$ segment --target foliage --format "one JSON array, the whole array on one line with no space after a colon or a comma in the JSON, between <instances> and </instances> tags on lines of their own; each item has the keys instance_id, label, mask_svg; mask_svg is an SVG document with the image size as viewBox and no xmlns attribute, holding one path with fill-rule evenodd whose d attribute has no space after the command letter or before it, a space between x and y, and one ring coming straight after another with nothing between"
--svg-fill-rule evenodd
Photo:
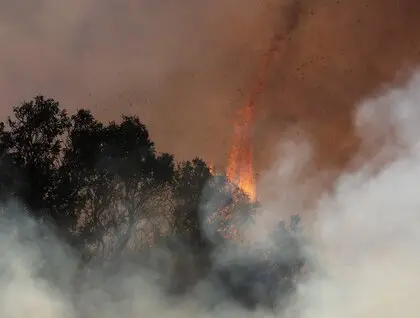
<instances>
[{"instance_id":1,"label":"foliage","mask_svg":"<svg viewBox=\"0 0 420 318\"><path fill-rule=\"evenodd\" d=\"M19 201L25 206L25 212L40 222L54 223L59 233L83 255L84 260L95 260L99 263L120 258L124 255L144 253L153 245L159 244L170 248L172 253L182 255L174 260L179 273L184 270L186 259L190 259L195 268L209 268L211 251L233 233L239 227L247 224L255 208L246 195L225 177L213 175L205 162L199 158L177 163L173 155L157 152L146 127L137 116L122 116L120 122L103 123L97 120L89 110L81 109L70 117L55 100L37 96L33 99L13 108L13 115L0 125L0 201L6 207L10 201ZM175 270L171 275L180 275Z\"/></svg>"}]
</instances>

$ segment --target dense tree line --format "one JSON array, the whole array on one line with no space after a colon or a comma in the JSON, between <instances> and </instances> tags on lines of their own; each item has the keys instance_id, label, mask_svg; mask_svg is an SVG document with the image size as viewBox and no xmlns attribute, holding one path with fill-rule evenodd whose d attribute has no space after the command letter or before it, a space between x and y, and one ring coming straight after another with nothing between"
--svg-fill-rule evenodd
<instances>
[{"instance_id":1,"label":"dense tree line","mask_svg":"<svg viewBox=\"0 0 420 318\"><path fill-rule=\"evenodd\" d=\"M83 264L91 262L102 263L118 259L122 257L147 259L151 252L151 247L159 244L168 247L180 256L170 263L172 273L181 273L189 265L199 278L211 267L210 254L213 248L225 240L225 231L229 230L233 222L238 226L244 225L254 210L254 206L245 194L222 175L214 176L205 162L198 158L187 161L176 161L172 154L157 152L146 127L137 116L123 116L119 122L102 123L96 119L89 110L81 109L71 117L55 100L37 96L32 100L14 107L12 116L0 124L0 199L3 213L12 218L16 210L14 203L18 202L22 211L43 224L53 224L59 236L78 251ZM184 283L174 285L185 288L187 279L178 275Z\"/></svg>"}]
</instances>

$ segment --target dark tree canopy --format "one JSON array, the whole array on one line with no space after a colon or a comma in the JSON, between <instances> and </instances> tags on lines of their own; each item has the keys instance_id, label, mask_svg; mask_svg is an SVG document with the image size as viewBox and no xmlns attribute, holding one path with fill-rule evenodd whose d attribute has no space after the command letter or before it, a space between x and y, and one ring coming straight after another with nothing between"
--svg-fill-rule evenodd
<instances>
[{"instance_id":1,"label":"dark tree canopy","mask_svg":"<svg viewBox=\"0 0 420 318\"><path fill-rule=\"evenodd\" d=\"M152 246L159 244L167 247L176 257L166 264L168 274L179 278L170 286L184 286L195 283L194 279L187 279L181 275L188 266L196 269L197 280L211 272L211 255L216 247L226 242L234 229L249 224L256 205L251 203L245 193L230 182L225 176L212 174L207 164L200 158L178 162L172 154L158 152L146 127L137 116L122 116L119 122L101 123L89 110L81 109L70 117L57 101L38 96L13 108L13 115L0 125L0 202L10 218L15 211L10 202L20 202L25 212L39 222L54 224L61 236L80 253L83 264L95 259L98 264L134 255L146 255Z\"/></svg>"}]
</instances>

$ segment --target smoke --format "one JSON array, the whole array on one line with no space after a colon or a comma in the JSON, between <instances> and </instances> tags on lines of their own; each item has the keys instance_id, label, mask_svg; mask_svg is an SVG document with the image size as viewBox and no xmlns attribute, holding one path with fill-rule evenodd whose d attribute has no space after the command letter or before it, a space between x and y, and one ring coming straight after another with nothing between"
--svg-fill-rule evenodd
<instances>
[{"instance_id":1,"label":"smoke","mask_svg":"<svg viewBox=\"0 0 420 318\"><path fill-rule=\"evenodd\" d=\"M329 191L324 189L321 196L316 196L311 205L304 207L294 206L306 219L307 234L310 239L309 251L312 256L312 269L305 281L300 282L294 301L288 307L291 317L297 311L300 317L308 318L321 317L416 317L420 308L416 298L420 291L419 270L420 260L417 252L420 246L420 200L418 194L418 181L420 177L419 118L419 92L420 78L417 72L406 85L394 89L382 90L359 105L354 121L355 129L362 142L351 169L340 174ZM266 186L276 187L280 195L261 215L261 219L288 217L297 193L303 197L316 187L315 183L295 183L302 170L294 169L302 160L310 165L307 155L307 144L303 143L303 148L297 144L289 150L287 157L273 173L277 173ZM297 159L297 165L289 160L294 155Z\"/></svg>"},{"instance_id":2,"label":"smoke","mask_svg":"<svg viewBox=\"0 0 420 318\"><path fill-rule=\"evenodd\" d=\"M235 109L243 105L253 84L263 54L268 48L273 33L279 32L285 39L269 74L268 87L257 104L256 151L256 170L266 169L277 155L271 150L287 126L297 122L306 126L319 141L315 152L333 152L335 156L323 157L319 161L344 162L352 149L351 114L356 103L380 84L393 80L396 71L419 62L418 46L419 1L413 0L345 0L339 1L307 0L268 0L264 1L242 0L164 1L140 0L122 1L78 0L69 2L49 0L39 0L35 2L1 0L0 5L0 57L1 117L9 115L11 106L41 93L58 100L71 112L82 107L92 109L99 120L114 120L122 113L136 113L149 128L159 150L173 153L181 158L202 157L217 166L224 166L232 132L232 122ZM329 136L334 131L340 147L331 144ZM176 118L167 115L176 112Z\"/></svg>"},{"instance_id":3,"label":"smoke","mask_svg":"<svg viewBox=\"0 0 420 318\"><path fill-rule=\"evenodd\" d=\"M398 315L413 317L417 315L419 308L415 298L419 291L419 260L417 252L420 243L419 228L419 215L420 202L417 193L420 157L418 120L420 114L418 108L419 98L418 89L420 82L417 73L405 87L392 90L376 98L362 103L356 119L356 125L361 135L368 145L383 140L378 152L379 156L386 154L387 161L378 172L377 161L368 162L356 173L341 176L337 181L334 193L321 200L319 207L320 216L316 223L320 240L324 243L323 260L328 276L322 280L315 280L308 286L308 293L313 293L315 289L322 288L322 297L311 295L311 302L316 303L315 314L332 316L336 314L346 317L358 316L363 317L394 317ZM314 314L307 311L303 315L310 316Z\"/></svg>"},{"instance_id":4,"label":"smoke","mask_svg":"<svg viewBox=\"0 0 420 318\"><path fill-rule=\"evenodd\" d=\"M65 108L72 110L83 108L92 109L101 120L113 120L122 113L136 113L147 124L161 149L178 154L184 158L218 152L230 130L221 127L228 127L230 115L237 104L242 103L240 88L248 87L252 80L261 55L266 48L282 8L277 0L254 1L250 0L206 1L182 0L177 2L142 0L121 2L110 0L74 1L70 3L42 0L32 3L22 1L12 2L1 0L0 5L0 42L4 48L0 54L2 96L0 102L4 107L1 116L9 115L9 107L38 94L44 94L60 101ZM177 121L166 114L176 112ZM217 151L206 149L217 146ZM177 142L175 135L184 141ZM205 137L211 132L213 138ZM215 126L220 133L216 135Z\"/></svg>"},{"instance_id":5,"label":"smoke","mask_svg":"<svg viewBox=\"0 0 420 318\"><path fill-rule=\"evenodd\" d=\"M416 317L419 307L416 297L420 291L419 270L420 260L417 254L420 243L420 200L417 191L420 178L419 111L417 106L420 101L420 75L415 75L405 86L381 92L360 104L355 119L355 127L363 143L355 162L359 168L343 172L335 181L331 189L316 197L310 205L299 204L313 194L310 190L315 187L318 176L303 177L305 165L311 165L310 143L287 139L280 148L288 156L276 165L261 182L266 190L272 186L279 195L277 199L262 205L259 216L262 223L257 222L256 232L263 233L276 217L299 213L306 221L308 248L312 266L306 278L298 282L296 291L281 316L295 317L296 313L302 318L333 317ZM30 315L36 317L136 317L140 316L157 317L273 317L281 315L263 309L252 312L225 300L219 287L205 280L189 295L172 299L165 296L159 283L159 273L149 268L140 268L128 262L114 270L86 272L83 277L77 277L77 258L66 245L58 240L46 225L39 225L20 213L23 209L15 205L12 209L14 213L0 220L0 250L2 257L0 264L0 313L3 317L20 318ZM217 306L210 310L205 304L210 299L218 300ZM376 152L365 155L374 146ZM162 250L163 254L171 252Z\"/></svg>"},{"instance_id":6,"label":"smoke","mask_svg":"<svg viewBox=\"0 0 420 318\"><path fill-rule=\"evenodd\" d=\"M353 115L359 103L385 83L396 82L398 86L410 76L411 69L419 63L417 28L419 2L411 0L396 2L391 0L379 1L343 0L339 1L303 0L300 4L300 12L297 25L280 50L271 71L268 86L258 103L256 135L256 170L267 169L278 157L274 146L289 126L298 125L310 133L313 143L314 161L323 168L344 167L353 156L358 148L358 138L354 136Z\"/></svg>"}]
</instances>

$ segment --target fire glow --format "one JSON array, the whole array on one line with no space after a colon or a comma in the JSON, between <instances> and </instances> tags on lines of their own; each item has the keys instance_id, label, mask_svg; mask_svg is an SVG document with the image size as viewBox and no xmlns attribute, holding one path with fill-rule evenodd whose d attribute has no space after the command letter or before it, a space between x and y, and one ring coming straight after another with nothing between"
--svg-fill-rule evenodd
<instances>
[{"instance_id":1,"label":"fire glow","mask_svg":"<svg viewBox=\"0 0 420 318\"><path fill-rule=\"evenodd\" d=\"M267 74L274 58L274 55L282 38L276 35L273 38L269 49L264 56L262 62L258 75L256 79L256 84L252 88L245 106L241 107L238 114L235 118L233 140L228 159L227 172L226 170L227 177L246 193L254 203L257 199L256 181L253 162L253 144L252 140L253 130L253 122L255 115L255 107L257 99L264 90L266 86Z\"/></svg>"}]
</instances>

